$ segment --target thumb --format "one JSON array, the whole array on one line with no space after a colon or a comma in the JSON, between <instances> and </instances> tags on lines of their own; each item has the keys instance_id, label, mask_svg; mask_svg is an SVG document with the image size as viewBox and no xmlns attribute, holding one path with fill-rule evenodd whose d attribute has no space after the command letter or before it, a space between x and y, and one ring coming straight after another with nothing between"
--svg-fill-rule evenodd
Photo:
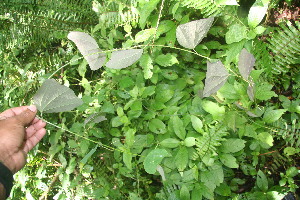
<instances>
[{"instance_id":1,"label":"thumb","mask_svg":"<svg viewBox=\"0 0 300 200\"><path fill-rule=\"evenodd\" d=\"M27 106L29 107L24 111L18 115L15 116L15 118L19 121L21 125L26 126L28 126L34 119L36 115L37 111L37 110L36 106L32 105L31 106Z\"/></svg>"}]
</instances>

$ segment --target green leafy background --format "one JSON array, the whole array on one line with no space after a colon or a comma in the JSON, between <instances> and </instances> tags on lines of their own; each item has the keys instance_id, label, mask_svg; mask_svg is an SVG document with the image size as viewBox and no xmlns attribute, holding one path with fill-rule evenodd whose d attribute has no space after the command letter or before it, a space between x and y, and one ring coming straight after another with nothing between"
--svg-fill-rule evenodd
<instances>
[{"instance_id":1,"label":"green leafy background","mask_svg":"<svg viewBox=\"0 0 300 200\"><path fill-rule=\"evenodd\" d=\"M275 26L270 24L265 16L273 9L277 9L281 5L279 1L265 0L252 1L253 5L243 1L227 0L139 0L79 1L71 0L35 1L5 0L0 3L0 91L0 112L11 107L31 104L34 95L45 80L52 78L60 84L70 88L84 103L70 112L38 114L47 122L47 134L39 144L29 155L27 166L15 175L16 183L11 194L11 199L191 199L281 199L289 192L296 192L299 184L299 102L299 60L300 50L299 31L300 25L298 21L283 21ZM144 54L134 63L125 69L114 69L105 66L93 72L75 44L66 37L70 31L78 31L87 33L94 38L108 60L117 57L115 52L123 50L142 49ZM207 34L194 49L186 49L179 44L176 38L176 28L182 24L214 16L214 21ZM207 86L215 87L206 78L208 64L220 61L224 67L225 82L215 84L221 87L204 98L202 93ZM252 59L249 53L256 59L254 69L243 63L243 74L240 73L239 59ZM239 56L247 50L246 56Z\"/></svg>"}]
</instances>

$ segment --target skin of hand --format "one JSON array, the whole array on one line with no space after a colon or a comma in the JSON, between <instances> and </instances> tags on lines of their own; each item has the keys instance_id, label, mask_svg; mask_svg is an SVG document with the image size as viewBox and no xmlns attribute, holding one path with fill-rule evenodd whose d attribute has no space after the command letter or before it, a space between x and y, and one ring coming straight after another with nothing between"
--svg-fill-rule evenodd
<instances>
[{"instance_id":1,"label":"skin of hand","mask_svg":"<svg viewBox=\"0 0 300 200\"><path fill-rule=\"evenodd\" d=\"M45 127L46 123L36 117L37 109L35 106L24 106L12 108L0 113L0 161L14 173L15 173L25 166L26 162L26 158L29 151L43 138L46 133Z\"/></svg>"}]
</instances>

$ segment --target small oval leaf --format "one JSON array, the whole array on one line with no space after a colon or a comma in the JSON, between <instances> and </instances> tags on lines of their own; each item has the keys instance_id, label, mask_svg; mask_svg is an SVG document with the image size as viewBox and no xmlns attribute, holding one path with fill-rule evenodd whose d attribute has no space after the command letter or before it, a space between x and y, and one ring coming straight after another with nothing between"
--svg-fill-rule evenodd
<instances>
[{"instance_id":1,"label":"small oval leaf","mask_svg":"<svg viewBox=\"0 0 300 200\"><path fill-rule=\"evenodd\" d=\"M143 50L141 49L132 49L128 50L124 50L116 51L112 52L112 54L110 60L106 63L106 67L114 69L120 69L125 68L131 65L137 61L142 56Z\"/></svg>"},{"instance_id":2,"label":"small oval leaf","mask_svg":"<svg viewBox=\"0 0 300 200\"><path fill-rule=\"evenodd\" d=\"M180 142L180 141L174 138L168 138L164 140L160 143L163 147L170 148L175 148L179 146Z\"/></svg>"},{"instance_id":3,"label":"small oval leaf","mask_svg":"<svg viewBox=\"0 0 300 200\"><path fill-rule=\"evenodd\" d=\"M197 117L193 115L191 115L191 119L192 125L195 130L200 133L203 133L203 129L201 128L203 128L203 124L201 120Z\"/></svg>"}]
</instances>

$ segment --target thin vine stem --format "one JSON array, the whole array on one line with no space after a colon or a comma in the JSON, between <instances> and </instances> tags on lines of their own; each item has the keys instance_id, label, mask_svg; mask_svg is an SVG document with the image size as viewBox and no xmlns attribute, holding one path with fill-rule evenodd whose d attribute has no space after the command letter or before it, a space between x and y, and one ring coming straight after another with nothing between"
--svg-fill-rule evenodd
<instances>
[{"instance_id":1,"label":"thin vine stem","mask_svg":"<svg viewBox=\"0 0 300 200\"><path fill-rule=\"evenodd\" d=\"M162 13L162 12L164 5L165 0L162 0L162 2L160 8L159 14L156 26L155 30L155 34L152 41L152 46L154 44L156 36L157 36L157 32L159 25Z\"/></svg>"},{"instance_id":2,"label":"thin vine stem","mask_svg":"<svg viewBox=\"0 0 300 200\"><path fill-rule=\"evenodd\" d=\"M136 154L130 153L132 152L123 151L119 149L106 145L102 144L104 143L98 142L96 141L84 136L80 135L79 134L66 129L53 123L48 121L41 117L38 116L36 117L42 120L48 124L54 127L62 130L76 136L91 142L96 144L103 148L108 150L111 151L116 151L114 150L120 151L120 152L129 154L142 157L142 155Z\"/></svg>"},{"instance_id":3,"label":"thin vine stem","mask_svg":"<svg viewBox=\"0 0 300 200\"><path fill-rule=\"evenodd\" d=\"M124 50L135 49L138 47L142 47L145 48L149 46L154 47L160 47L174 49L191 53L203 58L204 58L210 61L211 60L210 58L200 54L195 51L192 51L185 49L177 47L168 46L162 45L149 44L147 45L137 45L132 47L126 48L119 48L110 50L102 51L101 51L94 53L86 55L87 56L93 55L96 54L104 53L108 53L116 51ZM48 78L49 79L50 79L59 71L64 68L72 62L75 62L79 60L85 58L82 56L74 60L68 62L64 65L55 70Z\"/></svg>"},{"instance_id":4,"label":"thin vine stem","mask_svg":"<svg viewBox=\"0 0 300 200\"><path fill-rule=\"evenodd\" d=\"M158 47L169 48L178 50L188 52L196 55L200 57L204 58L208 60L212 60L210 58L200 54L196 52L185 49L180 48L176 47L169 46L163 45L154 45L150 44L152 45L138 45L135 47L143 47L147 46L145 47L149 46Z\"/></svg>"}]
</instances>

